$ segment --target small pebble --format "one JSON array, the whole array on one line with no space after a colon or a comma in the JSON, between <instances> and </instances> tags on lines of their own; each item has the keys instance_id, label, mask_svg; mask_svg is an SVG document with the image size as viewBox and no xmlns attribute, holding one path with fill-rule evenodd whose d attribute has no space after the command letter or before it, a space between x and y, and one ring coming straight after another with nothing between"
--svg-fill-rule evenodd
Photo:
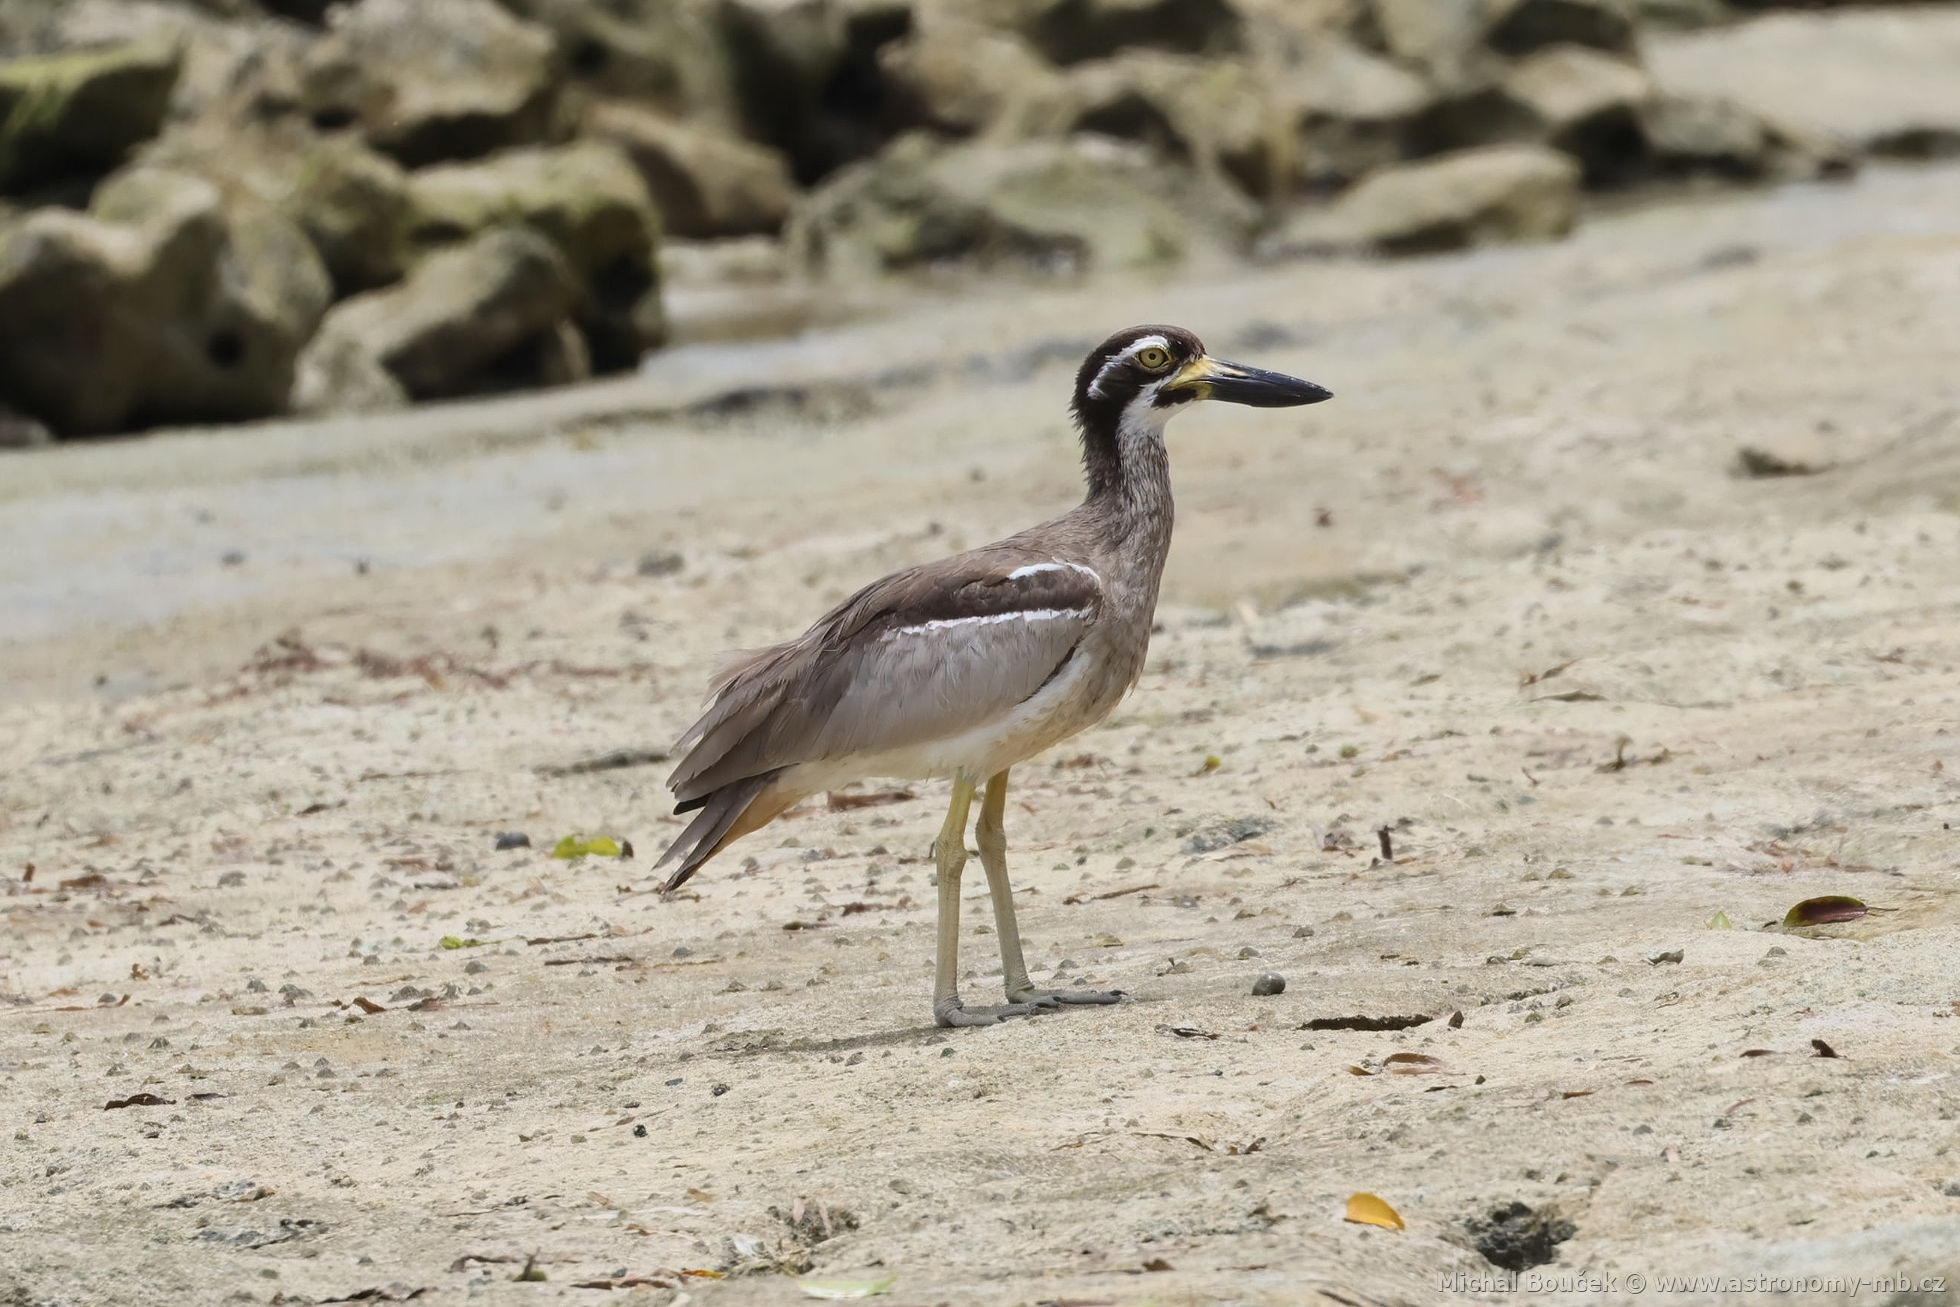
<instances>
[{"instance_id":1,"label":"small pebble","mask_svg":"<svg viewBox=\"0 0 1960 1307\"><path fill-rule=\"evenodd\" d=\"M1251 991L1254 996L1273 996L1283 993L1286 987L1286 979L1277 973L1263 973L1255 980Z\"/></svg>"},{"instance_id":2,"label":"small pebble","mask_svg":"<svg viewBox=\"0 0 1960 1307\"><path fill-rule=\"evenodd\" d=\"M1679 949L1651 953L1647 959L1651 965L1658 965L1668 963L1678 964L1684 960L1684 951Z\"/></svg>"},{"instance_id":3,"label":"small pebble","mask_svg":"<svg viewBox=\"0 0 1960 1307\"><path fill-rule=\"evenodd\" d=\"M497 834L494 847L496 851L503 851L511 849L531 847L531 840L527 833L520 831L504 831Z\"/></svg>"},{"instance_id":4,"label":"small pebble","mask_svg":"<svg viewBox=\"0 0 1960 1307\"><path fill-rule=\"evenodd\" d=\"M652 550L642 555L637 563L636 570L639 577L656 578L672 575L682 570L685 564L684 558L679 552L671 550Z\"/></svg>"},{"instance_id":5,"label":"small pebble","mask_svg":"<svg viewBox=\"0 0 1960 1307\"><path fill-rule=\"evenodd\" d=\"M1257 948L1250 946L1245 946L1240 948L1237 954L1238 959L1245 960L1261 956L1261 952Z\"/></svg>"},{"instance_id":6,"label":"small pebble","mask_svg":"<svg viewBox=\"0 0 1960 1307\"><path fill-rule=\"evenodd\" d=\"M647 1128L644 1124L636 1124L633 1129L633 1136L639 1138L646 1138L648 1133Z\"/></svg>"}]
</instances>

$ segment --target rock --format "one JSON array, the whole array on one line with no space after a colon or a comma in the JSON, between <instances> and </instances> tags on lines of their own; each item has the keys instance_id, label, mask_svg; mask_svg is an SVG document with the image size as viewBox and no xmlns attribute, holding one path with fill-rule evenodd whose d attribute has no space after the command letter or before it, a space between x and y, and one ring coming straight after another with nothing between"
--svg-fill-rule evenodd
<instances>
[{"instance_id":1,"label":"rock","mask_svg":"<svg viewBox=\"0 0 1960 1307\"><path fill-rule=\"evenodd\" d=\"M596 140L556 148L511 150L479 163L446 165L422 170L410 177L411 239L421 249L436 248L503 225L520 224L548 238L563 254L581 291L576 317L588 345L594 370L605 373L633 367L645 351L664 340L656 260L660 229L658 216L638 171L618 147Z\"/></svg>"},{"instance_id":2,"label":"rock","mask_svg":"<svg viewBox=\"0 0 1960 1307\"><path fill-rule=\"evenodd\" d=\"M1486 38L1492 49L1515 57L1560 44L1578 45L1618 54L1633 55L1635 47L1632 19L1622 0L1500 0L1489 24Z\"/></svg>"},{"instance_id":3,"label":"rock","mask_svg":"<svg viewBox=\"0 0 1960 1307\"><path fill-rule=\"evenodd\" d=\"M798 181L808 185L846 163L870 156L891 137L893 120L878 57L883 47L905 36L912 26L911 0L722 0L720 12L732 81L746 135L784 151Z\"/></svg>"},{"instance_id":4,"label":"rock","mask_svg":"<svg viewBox=\"0 0 1960 1307\"><path fill-rule=\"evenodd\" d=\"M1570 230L1576 216L1579 167L1562 153L1537 146L1495 146L1392 167L1368 177L1327 207L1304 210L1260 246L1266 257L1349 251L1413 254L1455 249L1481 244L1558 238Z\"/></svg>"},{"instance_id":5,"label":"rock","mask_svg":"<svg viewBox=\"0 0 1960 1307\"><path fill-rule=\"evenodd\" d=\"M874 159L845 169L799 204L787 235L794 256L807 268L847 277L956 261L982 267L1018 265L1052 271L1163 266L1208 248L1240 245L1254 214L1226 189L1195 184L1188 174L1155 161L1143 149L1098 137L1007 144L971 143L946 146L920 134L900 139Z\"/></svg>"},{"instance_id":6,"label":"rock","mask_svg":"<svg viewBox=\"0 0 1960 1307\"><path fill-rule=\"evenodd\" d=\"M505 391L578 380L587 372L572 317L581 295L565 256L546 238L520 228L496 228L421 260L400 285L352 297L332 310L302 357L294 405L304 412L339 412L386 404L397 394L415 401ZM353 393L341 388L351 381L361 388ZM394 387L376 384L383 373Z\"/></svg>"},{"instance_id":7,"label":"rock","mask_svg":"<svg viewBox=\"0 0 1960 1307\"><path fill-rule=\"evenodd\" d=\"M698 124L682 122L630 103L617 101L594 105L585 119L585 135L620 146L636 166L659 211L665 232L690 239L776 233L785 223L794 191L786 162L778 152Z\"/></svg>"},{"instance_id":8,"label":"rock","mask_svg":"<svg viewBox=\"0 0 1960 1307\"><path fill-rule=\"evenodd\" d=\"M963 9L930 6L922 8L913 33L880 49L879 66L896 120L907 127L921 127L958 135L980 134L1000 124L1010 133L1040 107L1058 103L1064 98L1059 74L1018 35L985 27L969 18Z\"/></svg>"},{"instance_id":9,"label":"rock","mask_svg":"<svg viewBox=\"0 0 1960 1307\"><path fill-rule=\"evenodd\" d=\"M1284 992L1287 983L1284 977L1276 973L1262 973L1255 981L1251 989L1252 995L1262 997L1279 995Z\"/></svg>"},{"instance_id":10,"label":"rock","mask_svg":"<svg viewBox=\"0 0 1960 1307\"><path fill-rule=\"evenodd\" d=\"M1710 173L1736 179L1757 179L1770 173L1780 155L1778 136L1760 118L1727 101L1658 94L1641 108L1641 128L1653 166L1664 174Z\"/></svg>"},{"instance_id":11,"label":"rock","mask_svg":"<svg viewBox=\"0 0 1960 1307\"><path fill-rule=\"evenodd\" d=\"M506 8L554 33L566 67L580 83L604 94L645 100L692 121L708 120L723 126L733 126L735 117L730 67L713 3L675 3L671 0L503 0Z\"/></svg>"},{"instance_id":12,"label":"rock","mask_svg":"<svg viewBox=\"0 0 1960 1307\"><path fill-rule=\"evenodd\" d=\"M99 434L164 423L236 421L275 415L286 410L297 352L321 319L330 292L325 272L302 234L275 213L227 214L216 188L197 178L156 168L134 168L99 186L89 214L49 208L28 214L0 233L0 399L66 435Z\"/></svg>"},{"instance_id":13,"label":"rock","mask_svg":"<svg viewBox=\"0 0 1960 1307\"><path fill-rule=\"evenodd\" d=\"M1232 54L1244 49L1243 19L1228 0L1004 0L998 0L980 10L1009 23L1049 60L1064 65L1110 56L1122 50L1143 47L1200 56Z\"/></svg>"},{"instance_id":14,"label":"rock","mask_svg":"<svg viewBox=\"0 0 1960 1307\"><path fill-rule=\"evenodd\" d=\"M154 136L163 124L181 67L181 55L173 43L141 41L97 48L73 49L0 62L0 192L20 194L31 189L99 178L119 166L132 147Z\"/></svg>"},{"instance_id":15,"label":"rock","mask_svg":"<svg viewBox=\"0 0 1960 1307\"><path fill-rule=\"evenodd\" d=\"M1294 183L1315 187L1343 184L1376 168L1396 162L1407 154L1409 130L1432 106L1436 97L1422 81L1399 65L1368 52L1342 37L1329 36L1306 45L1299 60L1285 71L1280 89L1296 155L1291 168Z\"/></svg>"},{"instance_id":16,"label":"rock","mask_svg":"<svg viewBox=\"0 0 1960 1307\"><path fill-rule=\"evenodd\" d=\"M221 190L229 209L273 208L305 232L332 277L336 298L397 281L411 261L407 175L394 161L367 148L356 134L343 132L323 137L295 116L237 122L213 115L171 129L141 153L144 163L199 176Z\"/></svg>"},{"instance_id":17,"label":"rock","mask_svg":"<svg viewBox=\"0 0 1960 1307\"><path fill-rule=\"evenodd\" d=\"M14 449L40 447L52 443L53 435L44 423L0 405L0 449Z\"/></svg>"},{"instance_id":18,"label":"rock","mask_svg":"<svg viewBox=\"0 0 1960 1307\"><path fill-rule=\"evenodd\" d=\"M310 239L331 275L338 298L393 283L402 276L410 261L410 206L407 174L392 160L366 148L350 136L323 140L299 157L299 167L283 200L283 208Z\"/></svg>"},{"instance_id":19,"label":"rock","mask_svg":"<svg viewBox=\"0 0 1960 1307\"><path fill-rule=\"evenodd\" d=\"M1085 131L1135 141L1161 156L1193 164L1203 177L1226 176L1253 198L1279 198L1305 185L1327 187L1342 184L1369 170L1404 157L1403 125L1429 103L1432 96L1416 76L1338 36L1321 33L1301 45L1299 57L1274 76L1263 74L1246 61L1228 58L1205 60L1148 50L1129 50L1113 58L1080 63L1068 70L1056 101L1021 124L1039 135Z\"/></svg>"},{"instance_id":20,"label":"rock","mask_svg":"<svg viewBox=\"0 0 1960 1307\"><path fill-rule=\"evenodd\" d=\"M1544 133L1544 123L1530 107L1512 96L1495 77L1488 80L1466 80L1443 93L1408 125L1404 135L1411 155L1419 157L1505 143L1539 143Z\"/></svg>"},{"instance_id":21,"label":"rock","mask_svg":"<svg viewBox=\"0 0 1960 1307\"><path fill-rule=\"evenodd\" d=\"M1775 14L1729 28L1653 36L1644 47L1648 66L1663 93L1695 99L1730 101L1798 142L1814 138L1857 151L1922 157L1960 149L1960 9L1948 6L1837 10L1825 13Z\"/></svg>"},{"instance_id":22,"label":"rock","mask_svg":"<svg viewBox=\"0 0 1960 1307\"><path fill-rule=\"evenodd\" d=\"M1643 166L1646 146L1641 126L1641 111L1654 92L1651 81L1638 66L1578 45L1558 45L1524 59L1504 77L1504 93L1529 110L1538 122L1540 138L1579 160L1587 181L1595 184L1627 179Z\"/></svg>"},{"instance_id":23,"label":"rock","mask_svg":"<svg viewBox=\"0 0 1960 1307\"><path fill-rule=\"evenodd\" d=\"M1251 72L1232 60L1210 65L1201 59L1149 50L1127 50L1114 57L1079 63L1067 71L1057 103L1022 125L1043 136L1088 133L1134 142L1158 156L1188 162L1203 156L1209 163L1223 149L1259 154L1272 134L1265 120L1266 96L1251 84Z\"/></svg>"},{"instance_id":24,"label":"rock","mask_svg":"<svg viewBox=\"0 0 1960 1307\"><path fill-rule=\"evenodd\" d=\"M22 49L61 50L135 42L150 47L175 49L181 53L181 70L169 98L169 121L182 123L216 113L236 122L294 112L299 101L299 65L314 36L296 24L266 20L253 6L164 4L153 0L65 0L13 33Z\"/></svg>"},{"instance_id":25,"label":"rock","mask_svg":"<svg viewBox=\"0 0 1960 1307\"><path fill-rule=\"evenodd\" d=\"M361 0L329 10L329 32L306 57L301 92L305 109L320 129L355 125L371 145L411 168L445 160L477 158L504 147L546 141L556 132L560 77L552 34L518 19L490 0Z\"/></svg>"},{"instance_id":26,"label":"rock","mask_svg":"<svg viewBox=\"0 0 1960 1307\"><path fill-rule=\"evenodd\" d=\"M1443 87L1456 87L1470 79L1473 71L1487 58L1483 45L1490 20L1484 0L1374 0L1373 13L1385 50L1393 57L1422 70L1432 82Z\"/></svg>"}]
</instances>

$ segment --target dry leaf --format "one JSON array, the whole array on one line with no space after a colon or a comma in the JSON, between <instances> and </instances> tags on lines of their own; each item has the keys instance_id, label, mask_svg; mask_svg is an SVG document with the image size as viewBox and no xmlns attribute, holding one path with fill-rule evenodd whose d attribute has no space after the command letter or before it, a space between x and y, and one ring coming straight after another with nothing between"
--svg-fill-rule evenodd
<instances>
[{"instance_id":1,"label":"dry leaf","mask_svg":"<svg viewBox=\"0 0 1960 1307\"><path fill-rule=\"evenodd\" d=\"M1404 1230L1406 1226L1404 1220L1390 1204L1372 1193L1359 1192L1350 1196L1346 1204L1344 1219L1349 1222L1371 1225L1394 1230Z\"/></svg>"},{"instance_id":2,"label":"dry leaf","mask_svg":"<svg viewBox=\"0 0 1960 1307\"><path fill-rule=\"evenodd\" d=\"M1781 923L1786 927L1798 927L1852 921L1866 916L1869 910L1863 902L1855 898L1839 895L1829 895L1804 900L1791 907Z\"/></svg>"},{"instance_id":3,"label":"dry leaf","mask_svg":"<svg viewBox=\"0 0 1960 1307\"><path fill-rule=\"evenodd\" d=\"M1392 1073L1408 1075L1441 1074L1449 1073L1449 1069L1440 1059L1424 1054L1403 1052L1390 1055L1384 1059L1385 1068Z\"/></svg>"}]
</instances>

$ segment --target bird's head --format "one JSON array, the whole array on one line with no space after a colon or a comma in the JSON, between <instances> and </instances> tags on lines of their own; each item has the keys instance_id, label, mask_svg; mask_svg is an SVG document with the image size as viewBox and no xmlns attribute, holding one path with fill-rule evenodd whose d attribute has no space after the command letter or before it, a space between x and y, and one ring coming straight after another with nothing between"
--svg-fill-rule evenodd
<instances>
[{"instance_id":1,"label":"bird's head","mask_svg":"<svg viewBox=\"0 0 1960 1307\"><path fill-rule=\"evenodd\" d=\"M1331 392L1315 383L1210 357L1196 336L1179 327L1151 325L1131 328L1114 334L1088 356L1078 374L1072 409L1085 431L1160 432L1170 417L1192 401L1211 399L1258 407L1292 407L1331 399Z\"/></svg>"}]
</instances>

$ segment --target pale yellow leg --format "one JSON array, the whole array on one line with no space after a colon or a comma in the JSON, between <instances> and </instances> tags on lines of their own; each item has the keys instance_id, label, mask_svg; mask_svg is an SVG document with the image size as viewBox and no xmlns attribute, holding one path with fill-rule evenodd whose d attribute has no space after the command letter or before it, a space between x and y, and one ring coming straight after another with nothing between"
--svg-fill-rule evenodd
<instances>
[{"instance_id":1,"label":"pale yellow leg","mask_svg":"<svg viewBox=\"0 0 1960 1307\"><path fill-rule=\"evenodd\" d=\"M1009 771L1003 770L988 779L975 834L981 860L986 872L994 910L1007 1000L1013 1004L1031 1004L1044 1007L1059 1004L1109 1004L1119 1002L1122 991L1037 990L1033 987L1026 968L1007 871L1004 813Z\"/></svg>"},{"instance_id":2,"label":"pale yellow leg","mask_svg":"<svg viewBox=\"0 0 1960 1307\"><path fill-rule=\"evenodd\" d=\"M955 778L949 810L934 847L938 895L938 931L933 1012L938 1025L945 1026L967 1024L957 992L957 965L960 905L960 877L966 860L965 827L975 788L967 780Z\"/></svg>"}]
</instances>

